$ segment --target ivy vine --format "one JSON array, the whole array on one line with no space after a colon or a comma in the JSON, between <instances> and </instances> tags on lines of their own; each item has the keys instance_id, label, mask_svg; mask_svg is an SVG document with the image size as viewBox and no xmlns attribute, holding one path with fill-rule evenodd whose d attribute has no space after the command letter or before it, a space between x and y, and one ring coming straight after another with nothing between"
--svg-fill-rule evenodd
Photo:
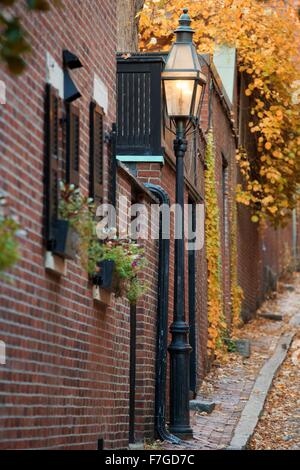
<instances>
[{"instance_id":1,"label":"ivy vine","mask_svg":"<svg viewBox=\"0 0 300 470\"><path fill-rule=\"evenodd\" d=\"M206 252L208 272L208 350L210 355L215 354L217 355L223 352L225 334L227 327L223 311L222 278L222 274L220 228L220 217L215 175L215 149L214 144L213 131L210 130L207 137L206 157L205 186L206 215L205 220L206 246Z\"/></svg>"}]
</instances>

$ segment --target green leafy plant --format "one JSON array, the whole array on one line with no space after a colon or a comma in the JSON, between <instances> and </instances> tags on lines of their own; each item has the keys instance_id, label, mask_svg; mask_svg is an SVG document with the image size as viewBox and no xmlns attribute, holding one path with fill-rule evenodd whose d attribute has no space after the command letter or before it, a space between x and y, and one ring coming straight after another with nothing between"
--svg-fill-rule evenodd
<instances>
[{"instance_id":1,"label":"green leafy plant","mask_svg":"<svg viewBox=\"0 0 300 470\"><path fill-rule=\"evenodd\" d=\"M26 63L24 59L24 54L30 52L31 48L20 17L10 13L5 12L5 7L13 7L18 3L22 3L18 0L0 0L0 60L6 63L10 72L17 75L22 73L26 67ZM61 5L61 0L52 0L51 2L47 0L26 0L26 6L28 11L47 12L51 7L51 5Z\"/></svg>"},{"instance_id":2,"label":"green leafy plant","mask_svg":"<svg viewBox=\"0 0 300 470\"><path fill-rule=\"evenodd\" d=\"M237 351L237 348L236 341L229 337L225 337L223 340L227 348L227 350L229 353L233 353Z\"/></svg>"},{"instance_id":3,"label":"green leafy plant","mask_svg":"<svg viewBox=\"0 0 300 470\"><path fill-rule=\"evenodd\" d=\"M59 218L69 221L70 225L76 230L79 235L79 254L82 267L91 275L95 272L95 267L100 258L102 253L102 249L97 238L95 221L96 213L95 205L92 199L81 194L80 189L75 187L73 184L68 185L61 181L60 187Z\"/></svg>"},{"instance_id":4,"label":"green leafy plant","mask_svg":"<svg viewBox=\"0 0 300 470\"><path fill-rule=\"evenodd\" d=\"M129 239L122 239L118 237L116 229L112 228L107 230L97 227L96 220L96 208L92 199L81 195L80 188L60 182L60 191L59 217L69 221L70 225L78 232L80 238L79 245L79 253L82 266L92 278L99 269L98 265L100 261L107 260L115 261L115 290L116 296L125 296L132 303L136 303L139 298L143 295L146 289L146 285L140 280L138 276L145 266L144 250L136 241Z\"/></svg>"},{"instance_id":5,"label":"green leafy plant","mask_svg":"<svg viewBox=\"0 0 300 470\"><path fill-rule=\"evenodd\" d=\"M116 295L119 296L125 295L131 303L136 303L139 298L144 294L147 287L138 277L139 273L142 272L146 264L144 253L144 249L135 241L130 239L121 239L116 236L113 240L109 240L102 245L103 252L102 255L101 260L112 260L115 264L115 271L117 276L116 289Z\"/></svg>"},{"instance_id":6,"label":"green leafy plant","mask_svg":"<svg viewBox=\"0 0 300 470\"><path fill-rule=\"evenodd\" d=\"M5 199L0 197L0 277L3 277L3 272L13 267L18 261L20 257L19 248L19 243L17 238L17 234L20 228L19 224L11 217L4 214Z\"/></svg>"}]
</instances>

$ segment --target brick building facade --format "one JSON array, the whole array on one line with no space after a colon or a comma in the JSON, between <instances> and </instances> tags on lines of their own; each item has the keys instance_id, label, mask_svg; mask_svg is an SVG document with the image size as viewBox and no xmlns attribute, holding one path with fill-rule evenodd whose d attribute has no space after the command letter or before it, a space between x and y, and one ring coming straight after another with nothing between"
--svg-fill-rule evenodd
<instances>
[{"instance_id":1,"label":"brick building facade","mask_svg":"<svg viewBox=\"0 0 300 470\"><path fill-rule=\"evenodd\" d=\"M11 77L2 69L0 75L7 87L7 103L0 108L1 127L0 132L0 188L5 192L10 208L19 216L20 224L28 233L22 244L22 259L9 275L11 282L1 281L0 326L0 339L6 343L6 365L0 366L1 400L0 449L79 449L126 448L129 441L142 441L155 435L155 406L164 381L157 383L160 367L158 363L158 315L163 286L158 266L161 253L159 240L145 240L147 263L144 275L149 287L147 293L135 308L123 299L112 298L106 305L94 300L92 285L77 261L66 261L62 269L60 260L48 253L45 244L45 92L47 83L58 96L59 123L58 136L58 153L62 177L65 173L67 107L65 101L63 51L68 50L78 57L83 67L69 72L82 96L74 104L79 120L79 185L85 194L89 193L90 175L90 103L103 109L103 200L110 201L114 190L111 182L113 151L108 139L104 142L104 133L110 133L114 122L118 122L121 110L115 105L121 92L116 77L129 63L137 74L142 66L144 75L156 67L151 84L160 101L160 77L156 72L163 67L163 56L143 54L116 60L116 0L79 2L76 8L71 0L66 0L61 10L54 9L45 15L31 16L20 9L33 49L26 72L19 78ZM204 71L209 79L201 119L201 129L190 137L186 161L186 203L204 205L205 149L207 128L213 126L216 149L216 177L221 217L223 292L226 318L229 324L231 315L230 292L230 226L237 170L235 160L235 152L239 137L238 126L243 107L238 106L236 75L232 102L227 97L220 77L210 58L204 56ZM172 135L165 128L159 101L157 130L162 152L145 154L118 152L119 139L117 144L116 197L123 195L133 202L143 202L148 208L157 201L155 189L161 188L171 204L175 201L175 162L172 145ZM270 229L263 240L244 208L239 208L238 220L239 280L246 294L243 309L246 317L252 316L268 289L267 283L270 269L276 278L284 267L277 256L291 249L291 229L275 233ZM207 368L207 271L205 246L194 254L186 256L186 317L190 320L192 352L191 359L191 391L195 394ZM167 324L171 324L173 311L174 257L173 242L171 237L169 259ZM154 132L150 125L147 138Z\"/></svg>"},{"instance_id":2,"label":"brick building facade","mask_svg":"<svg viewBox=\"0 0 300 470\"><path fill-rule=\"evenodd\" d=\"M2 70L1 79L5 81L7 90L7 104L1 107L1 187L7 194L9 205L19 217L21 226L27 231L27 237L22 242L22 259L10 276L11 283L1 283L1 338L6 344L7 365L1 367L1 402L2 406L0 447L7 449L23 448L96 449L103 439L106 448L126 447L128 440L130 308L124 301L116 301L112 307L105 310L93 301L92 286L77 262L67 261L66 274L59 277L45 270L45 243L43 235L45 138L44 134L45 88L47 80L62 95L62 55L65 48L80 57L83 67L74 71L73 78L82 96L74 105L80 112L80 187L87 194L89 183L89 111L91 101L100 94L99 106L106 107L105 92L108 96L104 119L104 130L109 132L116 117L115 103L116 89L116 23L114 11L117 2L78 2L76 10L71 0L60 9L53 9L46 15L30 15L18 10L24 19L24 25L30 36L33 51L26 71L20 78L10 77ZM133 190L131 182L123 172L119 179L121 190L129 196ZM109 147L104 143L104 180L108 180ZM154 360L145 347L140 359L150 355L147 371L153 369ZM151 336L153 327L145 313L145 331ZM63 134L64 104L61 100L60 134ZM145 393L153 394L153 387L145 385ZM105 185L105 198L108 194L108 185ZM151 299L146 308L151 311ZM96 89L95 80L101 83Z\"/></svg>"}]
</instances>

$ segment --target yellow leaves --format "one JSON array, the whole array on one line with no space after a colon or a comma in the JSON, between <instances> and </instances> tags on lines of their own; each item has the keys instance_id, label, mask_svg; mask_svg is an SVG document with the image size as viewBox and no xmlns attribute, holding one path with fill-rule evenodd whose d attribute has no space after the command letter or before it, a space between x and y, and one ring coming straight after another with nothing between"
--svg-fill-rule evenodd
<instances>
[{"instance_id":1,"label":"yellow leaves","mask_svg":"<svg viewBox=\"0 0 300 470\"><path fill-rule=\"evenodd\" d=\"M281 206L285 208L288 208L289 204L287 200L285 198L282 202L281 200Z\"/></svg>"},{"instance_id":2,"label":"yellow leaves","mask_svg":"<svg viewBox=\"0 0 300 470\"><path fill-rule=\"evenodd\" d=\"M250 198L248 194L244 192L240 191L242 192L238 192L236 196L236 201L242 204L249 206L250 204Z\"/></svg>"},{"instance_id":3,"label":"yellow leaves","mask_svg":"<svg viewBox=\"0 0 300 470\"><path fill-rule=\"evenodd\" d=\"M275 214L278 210L279 209L275 206L270 206L272 207L268 207L268 211L272 214Z\"/></svg>"},{"instance_id":4,"label":"yellow leaves","mask_svg":"<svg viewBox=\"0 0 300 470\"><path fill-rule=\"evenodd\" d=\"M222 346L222 333L226 326L222 315L223 309L221 278L221 249L219 221L220 217L218 206L218 201L215 178L215 151L212 130L208 134L206 154L206 163L207 169L205 173L205 187L206 209L205 229L207 242L206 246L206 250L208 273L208 320L209 324L208 333L208 349L211 354L219 347Z\"/></svg>"},{"instance_id":5,"label":"yellow leaves","mask_svg":"<svg viewBox=\"0 0 300 470\"><path fill-rule=\"evenodd\" d=\"M254 81L254 86L257 88L262 86L263 85L263 81L259 78L256 78Z\"/></svg>"},{"instance_id":6,"label":"yellow leaves","mask_svg":"<svg viewBox=\"0 0 300 470\"><path fill-rule=\"evenodd\" d=\"M273 8L266 10L265 3L257 0L207 0L204 4L198 1L170 0L145 0L145 9L141 12L139 26L140 30L141 44L144 50L159 51L169 49L172 30L177 27L180 11L184 6L188 6L195 31L194 39L199 51L207 53L213 51L216 43L232 45L238 49L237 64L239 72L244 74L246 86L242 91L248 98L251 116L249 124L249 130L256 142L256 151L248 157L238 152L237 158L246 189L238 191L237 200L251 208L253 213L261 219L268 218L275 223L285 218L293 204L297 183L300 179L300 112L298 94L300 75L300 36L299 21L293 10L288 7L288 3L277 0L273 1ZM273 196L273 202L263 200L269 196ZM274 14L278 5L280 9L280 14ZM282 205L285 200L289 201L288 207ZM260 186L254 185L253 179L257 180ZM270 211L269 207L279 207ZM283 216L280 208L285 208Z\"/></svg>"},{"instance_id":7,"label":"yellow leaves","mask_svg":"<svg viewBox=\"0 0 300 470\"><path fill-rule=\"evenodd\" d=\"M258 99L256 99L257 107L259 109L263 108L264 106L264 102Z\"/></svg>"},{"instance_id":8,"label":"yellow leaves","mask_svg":"<svg viewBox=\"0 0 300 470\"><path fill-rule=\"evenodd\" d=\"M216 327L209 327L208 330L209 337L211 338L211 342L212 341L218 338L218 331L214 328Z\"/></svg>"},{"instance_id":9,"label":"yellow leaves","mask_svg":"<svg viewBox=\"0 0 300 470\"><path fill-rule=\"evenodd\" d=\"M252 215L251 220L254 224L255 223L259 222L259 217L256 215Z\"/></svg>"},{"instance_id":10,"label":"yellow leaves","mask_svg":"<svg viewBox=\"0 0 300 470\"><path fill-rule=\"evenodd\" d=\"M273 203L274 202L274 198L270 195L265 197L262 199L262 203L265 207L266 206Z\"/></svg>"},{"instance_id":11,"label":"yellow leaves","mask_svg":"<svg viewBox=\"0 0 300 470\"><path fill-rule=\"evenodd\" d=\"M252 190L256 192L261 190L261 186L258 182L254 182L252 186Z\"/></svg>"}]
</instances>

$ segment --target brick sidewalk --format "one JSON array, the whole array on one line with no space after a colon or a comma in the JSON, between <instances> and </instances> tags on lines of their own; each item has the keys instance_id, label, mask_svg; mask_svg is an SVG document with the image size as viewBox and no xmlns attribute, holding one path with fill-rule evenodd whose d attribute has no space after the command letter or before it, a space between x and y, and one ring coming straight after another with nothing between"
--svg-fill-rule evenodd
<instances>
[{"instance_id":1,"label":"brick sidewalk","mask_svg":"<svg viewBox=\"0 0 300 470\"><path fill-rule=\"evenodd\" d=\"M178 449L211 450L223 449L229 446L233 433L250 394L259 372L264 364L273 354L281 334L289 329L288 320L298 312L300 299L300 277L296 275L294 285L295 291L285 290L277 295L275 299L266 302L261 310L280 313L285 316L282 322L276 322L258 318L240 330L240 338L251 340L252 353L250 359L245 359L236 354L230 354L228 362L221 366L214 366L206 378L198 394L198 398L216 402L216 409L209 415L195 412L191 412L191 423L194 434L193 439L180 445L174 445L167 443L163 443L163 449L174 450Z\"/></svg>"}]
</instances>

